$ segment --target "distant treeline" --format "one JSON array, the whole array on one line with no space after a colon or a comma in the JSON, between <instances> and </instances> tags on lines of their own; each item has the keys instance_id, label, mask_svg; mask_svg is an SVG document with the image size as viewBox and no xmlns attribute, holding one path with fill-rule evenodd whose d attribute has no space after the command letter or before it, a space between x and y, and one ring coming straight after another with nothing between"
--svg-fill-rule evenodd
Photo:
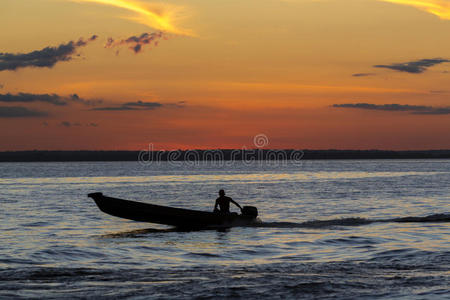
<instances>
[{"instance_id":1,"label":"distant treeline","mask_svg":"<svg viewBox=\"0 0 450 300\"><path fill-rule=\"evenodd\" d=\"M450 158L450 150L399 151L371 150L279 150L257 149L253 150L225 149L219 150L187 150L165 151L52 151L16 151L0 152L0 162L45 162L58 161L62 162L69 161L140 161L144 162L161 161L216 161L221 160L225 161L236 160L250 161L259 160L295 160L328 159L425 159Z\"/></svg>"}]
</instances>

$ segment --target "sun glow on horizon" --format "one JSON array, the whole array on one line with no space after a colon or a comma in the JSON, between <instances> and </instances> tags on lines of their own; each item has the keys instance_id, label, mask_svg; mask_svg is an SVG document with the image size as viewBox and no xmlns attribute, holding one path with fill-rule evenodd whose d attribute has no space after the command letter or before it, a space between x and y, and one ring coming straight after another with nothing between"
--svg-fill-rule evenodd
<instances>
[{"instance_id":1,"label":"sun glow on horizon","mask_svg":"<svg viewBox=\"0 0 450 300\"><path fill-rule=\"evenodd\" d=\"M29 1L3 0L1 26L8 29L0 32L4 45L0 54L0 127L0 151L41 150L142 150L152 144L156 150L199 149L251 149L254 135L265 134L270 140L271 149L361 149L411 150L450 149L448 130L450 126L450 38L450 0L358 0L354 1L314 0L231 1L129 0L39 0Z\"/></svg>"}]
</instances>

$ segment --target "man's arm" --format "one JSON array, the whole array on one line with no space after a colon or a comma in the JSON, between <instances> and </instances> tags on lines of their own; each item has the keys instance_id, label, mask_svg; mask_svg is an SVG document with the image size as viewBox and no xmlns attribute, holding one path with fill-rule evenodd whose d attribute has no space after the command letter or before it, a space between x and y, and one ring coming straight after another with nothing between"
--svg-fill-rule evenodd
<instances>
[{"instance_id":1,"label":"man's arm","mask_svg":"<svg viewBox=\"0 0 450 300\"><path fill-rule=\"evenodd\" d=\"M240 208L241 211L242 209L242 207L235 201L231 198L230 197L230 201L235 204L238 208Z\"/></svg>"}]
</instances>

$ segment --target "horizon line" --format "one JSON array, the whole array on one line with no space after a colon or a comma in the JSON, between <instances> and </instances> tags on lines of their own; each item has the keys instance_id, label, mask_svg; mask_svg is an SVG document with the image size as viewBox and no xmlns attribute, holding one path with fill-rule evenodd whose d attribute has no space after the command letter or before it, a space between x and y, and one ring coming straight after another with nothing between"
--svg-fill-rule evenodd
<instances>
[{"instance_id":1,"label":"horizon line","mask_svg":"<svg viewBox=\"0 0 450 300\"><path fill-rule=\"evenodd\" d=\"M250 148L246 149L238 148L193 148L191 149L154 149L149 151L148 149L133 150L127 149L98 149L94 150L86 149L76 149L64 150L60 149L56 150L42 149L12 150L0 150L0 153L21 152L120 152L140 152L144 151L153 152L160 152L183 151L234 151L232 150L246 151L263 150L268 151L272 150L273 151L378 151L401 152L405 152L412 151L416 152L433 151L450 151L450 149L443 148L435 149L402 149L398 150L390 149L353 149L349 148L345 149L327 148L327 149L289 148Z\"/></svg>"}]
</instances>

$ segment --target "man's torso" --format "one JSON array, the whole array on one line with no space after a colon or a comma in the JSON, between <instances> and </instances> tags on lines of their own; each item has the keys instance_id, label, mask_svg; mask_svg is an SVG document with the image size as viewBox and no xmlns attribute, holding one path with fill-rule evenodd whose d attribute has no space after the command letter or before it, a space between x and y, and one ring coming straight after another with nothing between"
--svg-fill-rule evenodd
<instances>
[{"instance_id":1,"label":"man's torso","mask_svg":"<svg viewBox=\"0 0 450 300\"><path fill-rule=\"evenodd\" d=\"M229 212L231 198L226 196L222 196L218 198L217 197L217 201L219 205L221 213L222 212Z\"/></svg>"}]
</instances>

